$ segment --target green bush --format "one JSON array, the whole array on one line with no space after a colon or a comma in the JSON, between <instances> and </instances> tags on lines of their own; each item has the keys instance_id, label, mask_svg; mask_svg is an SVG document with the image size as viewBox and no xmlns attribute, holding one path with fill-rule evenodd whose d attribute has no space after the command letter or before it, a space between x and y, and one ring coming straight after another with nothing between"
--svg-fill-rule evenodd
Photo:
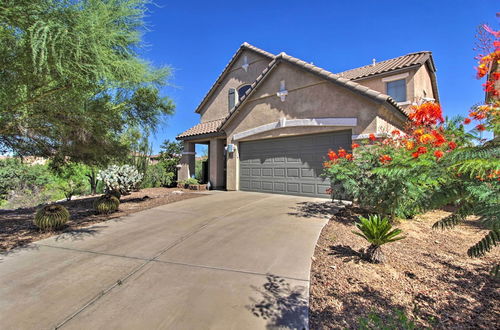
<instances>
[{"instance_id":1,"label":"green bush","mask_svg":"<svg viewBox=\"0 0 500 330\"><path fill-rule=\"evenodd\" d=\"M403 232L399 229L392 229L392 226L387 218L383 218L378 215L371 215L367 218L360 216L358 221L355 225L360 232L353 231L353 233L367 240L371 244L367 251L367 255L370 261L376 263L384 263L385 258L381 248L382 245L406 238L399 235Z\"/></svg>"},{"instance_id":2,"label":"green bush","mask_svg":"<svg viewBox=\"0 0 500 330\"><path fill-rule=\"evenodd\" d=\"M42 230L56 230L61 228L68 220L70 216L69 212L64 206L56 204L51 204L43 207L36 212L34 219L34 224Z\"/></svg>"},{"instance_id":3,"label":"green bush","mask_svg":"<svg viewBox=\"0 0 500 330\"><path fill-rule=\"evenodd\" d=\"M94 208L98 214L109 214L114 212L117 211L119 206L120 202L117 197L107 194L96 199L94 203Z\"/></svg>"},{"instance_id":4,"label":"green bush","mask_svg":"<svg viewBox=\"0 0 500 330\"><path fill-rule=\"evenodd\" d=\"M189 178L187 179L179 182L182 184L185 185L198 185L199 183L199 181L195 178Z\"/></svg>"},{"instance_id":5,"label":"green bush","mask_svg":"<svg viewBox=\"0 0 500 330\"><path fill-rule=\"evenodd\" d=\"M163 164L160 163L152 165L149 165L147 169L146 174L141 184L142 188L168 187L172 184L175 174L172 172L167 172Z\"/></svg>"}]
</instances>

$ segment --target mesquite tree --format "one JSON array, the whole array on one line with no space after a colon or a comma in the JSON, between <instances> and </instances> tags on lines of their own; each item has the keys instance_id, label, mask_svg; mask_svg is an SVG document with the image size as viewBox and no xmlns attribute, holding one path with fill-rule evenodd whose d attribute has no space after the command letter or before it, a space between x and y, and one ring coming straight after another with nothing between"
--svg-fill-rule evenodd
<instances>
[{"instance_id":1,"label":"mesquite tree","mask_svg":"<svg viewBox=\"0 0 500 330\"><path fill-rule=\"evenodd\" d=\"M15 0L0 0L0 151L11 151L26 155L31 154L62 160L69 159L95 166L106 165L111 159L128 154L128 147L120 138L120 134L128 127L137 127L148 130L155 129L164 115L173 114L173 105L169 98L160 96L159 89L165 85L170 72L168 67L155 67L140 58L144 22L147 0L43 0L37 1Z\"/></svg>"}]
</instances>

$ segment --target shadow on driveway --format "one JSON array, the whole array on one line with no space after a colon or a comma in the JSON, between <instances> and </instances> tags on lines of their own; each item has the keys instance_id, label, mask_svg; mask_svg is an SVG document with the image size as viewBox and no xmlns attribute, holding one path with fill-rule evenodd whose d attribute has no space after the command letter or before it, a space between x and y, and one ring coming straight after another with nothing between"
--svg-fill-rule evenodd
<instances>
[{"instance_id":1,"label":"shadow on driveway","mask_svg":"<svg viewBox=\"0 0 500 330\"><path fill-rule=\"evenodd\" d=\"M284 279L275 275L269 274L266 276L267 281L262 287L250 286L263 297L261 300L251 298L252 304L246 307L252 314L267 321L267 329L283 328L294 329L306 329L308 325L308 304L307 287L298 285L294 287Z\"/></svg>"}]
</instances>

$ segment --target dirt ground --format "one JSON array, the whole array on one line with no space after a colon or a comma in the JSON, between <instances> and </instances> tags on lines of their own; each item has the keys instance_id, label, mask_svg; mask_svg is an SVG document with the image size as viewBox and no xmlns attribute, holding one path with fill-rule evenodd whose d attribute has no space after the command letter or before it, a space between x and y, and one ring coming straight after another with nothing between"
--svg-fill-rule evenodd
<instances>
[{"instance_id":1,"label":"dirt ground","mask_svg":"<svg viewBox=\"0 0 500 330\"><path fill-rule=\"evenodd\" d=\"M310 298L310 329L336 329L357 328L359 319L374 311L384 318L398 310L404 311L415 323L417 327L465 329L500 329L500 295L499 280L490 276L489 271L494 263L500 263L500 253L498 246L483 258L475 259L467 258L467 249L481 239L487 232L478 221L470 220L452 230L432 230L432 224L449 213L442 211L433 211L398 224L408 238L384 245L383 250L388 260L386 264L377 265L366 262L362 253L368 244L365 240L352 233L357 216L356 210L346 208L334 216L324 228L318 242L312 264Z\"/></svg>"},{"instance_id":2,"label":"dirt ground","mask_svg":"<svg viewBox=\"0 0 500 330\"><path fill-rule=\"evenodd\" d=\"M93 224L115 218L120 217L154 207L179 201L185 199L205 196L201 193L194 193L190 190L175 188L147 188L121 197L119 211L108 215L97 215L93 208L93 202L99 195L95 196L83 197L69 201L66 201L58 203L67 207L71 215L70 220L64 228L59 231L53 232L41 232L33 223L33 217L36 211L37 207L11 210L0 210L0 252L4 252L16 247L54 235L64 232L73 230Z\"/></svg>"}]
</instances>

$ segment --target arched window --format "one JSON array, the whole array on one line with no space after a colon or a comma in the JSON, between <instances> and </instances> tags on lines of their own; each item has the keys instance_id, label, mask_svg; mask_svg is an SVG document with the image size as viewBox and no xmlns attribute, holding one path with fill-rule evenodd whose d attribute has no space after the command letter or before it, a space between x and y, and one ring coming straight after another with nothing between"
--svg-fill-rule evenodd
<instances>
[{"instance_id":1,"label":"arched window","mask_svg":"<svg viewBox=\"0 0 500 330\"><path fill-rule=\"evenodd\" d=\"M231 110L239 103L241 99L250 88L252 86L248 84L240 86L238 89L230 88L228 91L228 106L229 110Z\"/></svg>"},{"instance_id":2,"label":"arched window","mask_svg":"<svg viewBox=\"0 0 500 330\"><path fill-rule=\"evenodd\" d=\"M238 92L238 101L241 100L241 99L250 88L252 86L248 84L246 85L242 85L244 86L239 87Z\"/></svg>"}]
</instances>

